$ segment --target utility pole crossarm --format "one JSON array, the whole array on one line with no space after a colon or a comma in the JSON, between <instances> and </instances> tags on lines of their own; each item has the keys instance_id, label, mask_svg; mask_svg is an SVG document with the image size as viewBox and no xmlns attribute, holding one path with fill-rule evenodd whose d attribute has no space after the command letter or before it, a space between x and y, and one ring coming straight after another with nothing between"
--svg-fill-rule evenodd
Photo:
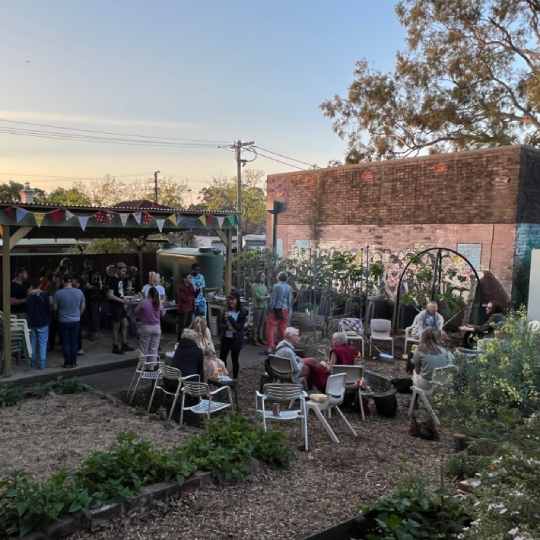
<instances>
[{"instance_id":1,"label":"utility pole crossarm","mask_svg":"<svg viewBox=\"0 0 540 540\"><path fill-rule=\"evenodd\" d=\"M248 161L241 158L242 148L255 145L254 141L246 142L242 143L239 139L231 148L235 150L237 165L237 210L238 214L237 219L237 253L240 253L242 249L242 223L241 219L242 207L242 183L241 172L242 168Z\"/></svg>"}]
</instances>

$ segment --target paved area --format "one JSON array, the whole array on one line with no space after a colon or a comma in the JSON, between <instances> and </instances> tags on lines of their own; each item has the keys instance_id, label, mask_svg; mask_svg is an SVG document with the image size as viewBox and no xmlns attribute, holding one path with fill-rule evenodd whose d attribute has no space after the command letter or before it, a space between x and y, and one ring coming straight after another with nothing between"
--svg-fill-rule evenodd
<instances>
[{"instance_id":1,"label":"paved area","mask_svg":"<svg viewBox=\"0 0 540 540\"><path fill-rule=\"evenodd\" d=\"M87 384L106 393L114 393L128 388L137 362L137 352L127 352L122 355L112 354L112 339L109 333L102 331L98 341L83 340L84 355L78 357L76 369L62 369L63 359L59 344L55 346L55 350L47 355L48 368L42 370L35 368L26 369L25 365L18 365L14 362L12 366L12 377L0 377L0 385L17 386L30 386L55 380L60 376L66 378L79 377ZM260 347L256 347L248 343L244 347L240 356L240 368L262 365L265 356L260 354L264 349ZM163 332L162 336L161 345L164 351L172 351L176 342L176 334ZM138 338L130 337L128 341L130 346L138 349ZM216 349L219 350L219 341L215 337Z\"/></svg>"}]
</instances>

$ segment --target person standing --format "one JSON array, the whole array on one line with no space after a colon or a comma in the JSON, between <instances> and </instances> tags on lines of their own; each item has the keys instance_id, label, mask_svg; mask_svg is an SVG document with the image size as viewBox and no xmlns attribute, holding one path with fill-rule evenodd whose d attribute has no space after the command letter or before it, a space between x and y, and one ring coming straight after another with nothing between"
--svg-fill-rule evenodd
<instances>
[{"instance_id":1,"label":"person standing","mask_svg":"<svg viewBox=\"0 0 540 540\"><path fill-rule=\"evenodd\" d=\"M247 319L247 311L241 305L240 295L237 291L233 291L227 297L225 309L220 318L218 325L220 332L221 345L220 348L220 358L226 364L228 354L231 353L231 357L233 368L233 378L237 380L239 372L239 355L245 341L244 333L244 329Z\"/></svg>"},{"instance_id":2,"label":"person standing","mask_svg":"<svg viewBox=\"0 0 540 540\"><path fill-rule=\"evenodd\" d=\"M93 259L85 259L84 264L85 270L82 275L82 282L83 284L89 322L89 332L87 337L90 341L94 341L98 340L100 325L100 306L103 299L103 282L100 274L95 268L95 264Z\"/></svg>"},{"instance_id":3,"label":"person standing","mask_svg":"<svg viewBox=\"0 0 540 540\"><path fill-rule=\"evenodd\" d=\"M143 286L141 292L144 298L149 298L149 290L151 287L155 287L158 293L159 297L162 302L166 302L166 293L164 287L160 283L161 278L159 273L151 271L149 274L149 279L147 284Z\"/></svg>"},{"instance_id":4,"label":"person standing","mask_svg":"<svg viewBox=\"0 0 540 540\"><path fill-rule=\"evenodd\" d=\"M40 279L33 279L31 285L27 298L28 324L30 332L30 340L32 351L32 359L31 366L43 369L47 368L46 361L50 315L50 305L49 298L45 292L40 289ZM37 351L39 347L39 364L37 361Z\"/></svg>"},{"instance_id":5,"label":"person standing","mask_svg":"<svg viewBox=\"0 0 540 540\"><path fill-rule=\"evenodd\" d=\"M194 289L192 283L192 275L184 271L181 276L182 282L178 285L177 290L178 303L177 307L178 315L178 341L180 341L183 331L191 322L194 306L194 302L199 293L198 289Z\"/></svg>"},{"instance_id":6,"label":"person standing","mask_svg":"<svg viewBox=\"0 0 540 540\"><path fill-rule=\"evenodd\" d=\"M140 350L143 355L154 357L147 360L157 360L157 356L160 342L161 332L160 319L164 316L165 312L163 304L160 300L160 295L155 287L151 287L148 291L148 298L142 301L135 309L135 313L140 316L141 320L140 332ZM156 363L153 370L158 368Z\"/></svg>"},{"instance_id":7,"label":"person standing","mask_svg":"<svg viewBox=\"0 0 540 540\"><path fill-rule=\"evenodd\" d=\"M78 349L77 356L81 356L85 354L82 345L82 319L80 324L79 329L77 341L77 347ZM81 290L81 278L78 273L72 273L72 288ZM86 302L86 296L85 298L85 304ZM84 290L83 293L84 296Z\"/></svg>"},{"instance_id":8,"label":"person standing","mask_svg":"<svg viewBox=\"0 0 540 540\"><path fill-rule=\"evenodd\" d=\"M59 334L58 319L57 313L52 310L54 296L57 291L63 288L63 275L57 272L53 275L53 278L47 285L44 292L46 293L49 299L49 304L52 311L48 335L48 352L53 352L57 334Z\"/></svg>"},{"instance_id":9,"label":"person standing","mask_svg":"<svg viewBox=\"0 0 540 540\"><path fill-rule=\"evenodd\" d=\"M288 276L286 272L280 272L278 276L278 282L273 286L269 302L269 312L267 326L267 349L266 353L270 354L275 345L275 338L276 328L278 331L278 340L283 341L285 331L288 326L289 311L292 309L292 288L287 283Z\"/></svg>"},{"instance_id":10,"label":"person standing","mask_svg":"<svg viewBox=\"0 0 540 540\"><path fill-rule=\"evenodd\" d=\"M85 307L84 295L80 289L73 288L72 283L73 279L71 273L66 273L63 278L63 288L57 291L54 296L54 311L58 313L58 321L64 359L63 367L69 369L77 367L76 363L78 348L78 339L80 324L80 319Z\"/></svg>"},{"instance_id":11,"label":"person standing","mask_svg":"<svg viewBox=\"0 0 540 540\"><path fill-rule=\"evenodd\" d=\"M112 352L116 354L123 354L127 351L134 351L134 348L130 347L127 342L127 334L128 326L127 313L124 305L129 302L124 297L124 290L123 279L127 271L127 265L120 261L116 266L116 273L109 277L108 284L107 298L110 303L110 312L112 324L112 335L113 347ZM119 343L119 329L121 332L121 346Z\"/></svg>"},{"instance_id":12,"label":"person standing","mask_svg":"<svg viewBox=\"0 0 540 540\"><path fill-rule=\"evenodd\" d=\"M110 317L110 303L107 297L108 288L109 290L108 283L110 278L115 276L116 272L116 269L114 265L109 265L106 269L106 273L103 282L104 299L102 304L101 311L101 326L109 330L112 328Z\"/></svg>"},{"instance_id":13,"label":"person standing","mask_svg":"<svg viewBox=\"0 0 540 540\"><path fill-rule=\"evenodd\" d=\"M206 286L205 280L204 276L200 272L200 267L198 263L194 263L191 268L192 285L195 291L199 291L195 299L195 303L193 317L201 316L206 318L207 312L207 306L206 299L204 295L204 290Z\"/></svg>"},{"instance_id":14,"label":"person standing","mask_svg":"<svg viewBox=\"0 0 540 540\"><path fill-rule=\"evenodd\" d=\"M15 272L15 276L11 283L10 292L10 297L11 313L21 319L27 319L27 306L26 302L28 291L26 284L28 280L28 272L23 268L16 268Z\"/></svg>"},{"instance_id":15,"label":"person standing","mask_svg":"<svg viewBox=\"0 0 540 540\"><path fill-rule=\"evenodd\" d=\"M265 272L261 270L256 274L254 283L252 285L253 311L253 321L252 336L254 345L259 346L263 346L267 344L265 337L266 315L268 308L268 300L270 297L266 283L266 276Z\"/></svg>"}]
</instances>

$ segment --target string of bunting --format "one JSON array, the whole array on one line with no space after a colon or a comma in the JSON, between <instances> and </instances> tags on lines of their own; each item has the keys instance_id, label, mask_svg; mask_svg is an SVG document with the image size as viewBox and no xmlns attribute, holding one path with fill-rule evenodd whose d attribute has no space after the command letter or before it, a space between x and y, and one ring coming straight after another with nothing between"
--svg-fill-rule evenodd
<instances>
[{"instance_id":1,"label":"string of bunting","mask_svg":"<svg viewBox=\"0 0 540 540\"><path fill-rule=\"evenodd\" d=\"M162 232L166 221L171 221L175 226L186 225L191 232L195 227L196 222L199 221L205 228L213 225L217 222L218 228L223 228L226 219L231 227L238 225L238 219L236 215L224 216L216 216L212 214L207 214L184 216L181 214L172 214L167 218L155 218L149 213L140 211L129 213L100 210L89 216L79 216L67 209L64 210L66 222L74 218L78 220L83 231L86 229L89 219L94 218L100 223L105 224L110 224L114 217L118 215L123 226L127 226L126 225L130 216L140 225L146 225L155 220L159 231ZM50 215L56 224L60 224L62 220L62 209L58 208L48 212L32 212L20 207L7 207L3 211L10 221L14 220L19 224L29 213L33 216L38 227L41 227L46 215Z\"/></svg>"}]
</instances>

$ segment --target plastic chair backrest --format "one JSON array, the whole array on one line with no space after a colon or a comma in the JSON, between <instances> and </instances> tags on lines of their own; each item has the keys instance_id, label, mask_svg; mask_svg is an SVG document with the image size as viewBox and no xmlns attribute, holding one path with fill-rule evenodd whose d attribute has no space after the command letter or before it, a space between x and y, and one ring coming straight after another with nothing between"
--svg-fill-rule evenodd
<instances>
[{"instance_id":1,"label":"plastic chair backrest","mask_svg":"<svg viewBox=\"0 0 540 540\"><path fill-rule=\"evenodd\" d=\"M201 397L209 395L210 391L208 384L199 382L194 382L182 379L185 394L195 397Z\"/></svg>"},{"instance_id":2,"label":"plastic chair backrest","mask_svg":"<svg viewBox=\"0 0 540 540\"><path fill-rule=\"evenodd\" d=\"M391 322L390 320L382 319L371 319L370 324L371 330L372 332L381 333L387 333L389 334L391 327Z\"/></svg>"},{"instance_id":3,"label":"plastic chair backrest","mask_svg":"<svg viewBox=\"0 0 540 540\"><path fill-rule=\"evenodd\" d=\"M181 371L177 368L165 365L161 365L159 369L159 377L165 379L178 381L181 377Z\"/></svg>"},{"instance_id":4,"label":"plastic chair backrest","mask_svg":"<svg viewBox=\"0 0 540 540\"><path fill-rule=\"evenodd\" d=\"M457 367L453 365L449 365L443 367L435 368L432 377L432 383L439 385L445 385L449 384L452 380L457 371Z\"/></svg>"},{"instance_id":5,"label":"plastic chair backrest","mask_svg":"<svg viewBox=\"0 0 540 540\"><path fill-rule=\"evenodd\" d=\"M536 320L531 320L533 321L529 321L527 325L530 332L536 332L540 330L540 321Z\"/></svg>"},{"instance_id":6,"label":"plastic chair backrest","mask_svg":"<svg viewBox=\"0 0 540 540\"><path fill-rule=\"evenodd\" d=\"M331 375L328 379L326 387L326 393L328 397L326 403L329 405L340 405L344 399L346 387L346 373L338 373L340 374Z\"/></svg>"},{"instance_id":7,"label":"plastic chair backrest","mask_svg":"<svg viewBox=\"0 0 540 540\"><path fill-rule=\"evenodd\" d=\"M291 400L303 397L303 390L301 385L295 384L273 383L268 383L263 386L263 392L269 400L273 400L290 402Z\"/></svg>"},{"instance_id":8,"label":"plastic chair backrest","mask_svg":"<svg viewBox=\"0 0 540 540\"><path fill-rule=\"evenodd\" d=\"M354 384L362 380L363 374L363 366L355 365L337 365L332 366L332 375L337 374L344 373L346 376L346 385Z\"/></svg>"},{"instance_id":9,"label":"plastic chair backrest","mask_svg":"<svg viewBox=\"0 0 540 540\"><path fill-rule=\"evenodd\" d=\"M268 359L270 367L276 376L290 377L293 372L293 368L292 363L290 359L275 355L270 355Z\"/></svg>"}]
</instances>

